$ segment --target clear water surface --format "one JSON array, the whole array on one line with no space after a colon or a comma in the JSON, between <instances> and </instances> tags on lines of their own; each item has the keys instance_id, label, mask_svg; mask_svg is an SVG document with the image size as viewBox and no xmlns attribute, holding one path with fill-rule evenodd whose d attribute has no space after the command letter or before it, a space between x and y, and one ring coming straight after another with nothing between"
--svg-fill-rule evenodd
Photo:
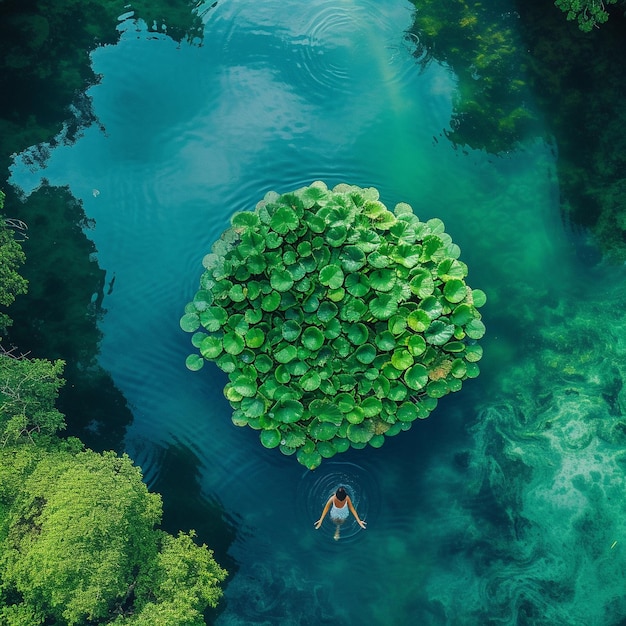
<instances>
[{"instance_id":1,"label":"clear water surface","mask_svg":"<svg viewBox=\"0 0 626 626\"><path fill-rule=\"evenodd\" d=\"M113 288L105 297L101 362L129 401L135 417L125 443L151 483L168 480L184 493L187 485L161 473L164 450L175 443L199 459L203 497L221 502L237 524L237 538L230 552L239 565L228 586L218 625L365 624L369 626L509 624L603 625L618 623L626 614L623 586L625 570L623 376L624 268L587 267L560 219L553 149L535 140L502 157L455 149L444 137L456 92L455 75L435 62L421 72L405 30L411 25L413 6L403 0L224 1L208 11L203 45L176 44L164 36L155 36L128 19L120 22L121 42L94 51L92 64L102 80L88 91L102 127L91 126L74 145L55 148L45 169L33 171L17 156L11 181L29 193L45 177L53 184L68 184L96 225L90 233ZM480 377L444 399L430 418L382 446L337 456L312 473L279 452L265 450L252 430L234 428L222 390L226 377L214 366L192 374L183 364L192 347L177 323L202 271L201 260L237 210L252 209L268 190L289 191L316 180L378 187L387 206L408 201L421 218L441 217L470 268L469 284L487 291L485 354ZM341 541L333 542L330 523L317 532L312 527L329 493L339 483L346 483L369 526L365 532L349 524Z\"/></svg>"}]
</instances>

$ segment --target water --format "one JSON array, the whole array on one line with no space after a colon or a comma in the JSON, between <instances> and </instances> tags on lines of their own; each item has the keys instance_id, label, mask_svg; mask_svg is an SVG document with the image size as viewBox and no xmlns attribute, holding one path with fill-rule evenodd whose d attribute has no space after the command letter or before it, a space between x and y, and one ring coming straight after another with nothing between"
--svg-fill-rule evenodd
<instances>
[{"instance_id":1,"label":"water","mask_svg":"<svg viewBox=\"0 0 626 626\"><path fill-rule=\"evenodd\" d=\"M435 63L420 72L413 54L415 42L403 34L412 22L412 5L402 0L283 1L220 3L208 13L203 46L180 45L123 21L121 42L94 51L93 68L103 79L88 91L102 126L89 128L75 144L54 149L45 170L33 170L18 156L11 181L28 192L45 177L53 184L69 185L97 226L90 232L113 290L105 296L100 362L129 401L134 417L125 448L143 469L148 484L223 505L238 529L229 554L238 564L217 621L222 626L253 624L560 624L613 624L626 615L621 583L624 575L624 407L623 268L588 268L579 260L573 240L560 221L554 155L545 144L533 140L503 158L454 148L445 138L456 90L455 75ZM221 390L226 377L213 366L192 374L183 363L192 346L177 324L183 307L196 290L203 256L237 210L251 209L268 190L288 191L316 180L378 187L387 206L408 201L422 219L441 217L470 268L469 284L489 293L484 315L488 330L481 376L444 400L430 418L376 449L345 453L310 474L292 459L262 448L254 431L234 428ZM346 524L342 541L334 542L328 521L318 532L312 527L335 483L346 483L368 528ZM195 464L194 480L173 474L166 460L172 448Z\"/></svg>"}]
</instances>

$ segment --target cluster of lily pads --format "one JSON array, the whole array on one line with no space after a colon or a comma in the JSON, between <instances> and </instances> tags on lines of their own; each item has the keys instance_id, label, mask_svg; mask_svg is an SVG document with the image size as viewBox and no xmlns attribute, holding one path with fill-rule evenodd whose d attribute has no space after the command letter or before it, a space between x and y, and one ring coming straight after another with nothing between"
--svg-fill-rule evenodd
<instances>
[{"instance_id":1,"label":"cluster of lily pads","mask_svg":"<svg viewBox=\"0 0 626 626\"><path fill-rule=\"evenodd\" d=\"M330 191L323 182L280 195L270 191L253 211L238 212L205 259L199 289L180 320L182 329L191 333L196 352L185 361L190 370L199 370L206 360L215 362L230 377L223 392L233 407L233 424L259 429L261 444L297 456L298 461L310 469L347 448L380 447L386 437L409 429L415 420L426 418L445 394L460 390L464 379L476 377L483 348L477 343L485 331L478 308L486 302L485 293L466 285L467 266L459 260L460 249L445 232L442 220L420 221L407 203L398 203L392 213L380 200L377 189L340 184Z\"/></svg>"}]
</instances>

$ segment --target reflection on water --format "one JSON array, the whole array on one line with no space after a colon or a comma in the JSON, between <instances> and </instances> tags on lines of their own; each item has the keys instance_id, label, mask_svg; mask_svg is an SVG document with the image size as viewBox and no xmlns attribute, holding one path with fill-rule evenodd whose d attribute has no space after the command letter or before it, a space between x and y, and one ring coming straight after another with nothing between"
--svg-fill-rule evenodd
<instances>
[{"instance_id":1,"label":"reflection on water","mask_svg":"<svg viewBox=\"0 0 626 626\"><path fill-rule=\"evenodd\" d=\"M54 149L45 172L28 170L25 159L17 159L12 180L28 191L45 175L54 184L68 184L96 225L91 232L109 283L115 275L115 289L105 294L101 361L128 400L135 417L125 444L151 481L193 518L205 510L184 499L219 502L237 528L236 539L221 538L237 564L218 623L223 626L246 624L488 624L613 624L623 613L623 504L623 343L621 325L623 269L613 268L610 280L582 266L560 223L553 154L537 142L495 160L482 152L459 152L441 138L450 117L456 81L446 68L432 64L423 71L416 66L404 31L411 23L411 5L402 0L286 2L224 2L207 14L205 45L196 48L128 29L117 46L98 49L93 55L94 70L104 78L88 92L106 133L93 126L75 145ZM352 451L308 474L291 458L263 449L254 430L234 428L223 392L224 375L210 364L195 374L184 367L189 338L177 326L182 308L196 290L202 258L236 211L252 208L267 190L287 191L317 179L378 187L387 206L406 200L421 218L441 217L470 269L470 280L490 296L483 315L488 329L481 377L467 383L461 393L444 399L430 418L374 450ZM317 532L312 525L339 481L347 485L369 527L365 531L346 525L343 541L332 542L330 522ZM182 525L186 519L172 514L169 522Z\"/></svg>"}]
</instances>

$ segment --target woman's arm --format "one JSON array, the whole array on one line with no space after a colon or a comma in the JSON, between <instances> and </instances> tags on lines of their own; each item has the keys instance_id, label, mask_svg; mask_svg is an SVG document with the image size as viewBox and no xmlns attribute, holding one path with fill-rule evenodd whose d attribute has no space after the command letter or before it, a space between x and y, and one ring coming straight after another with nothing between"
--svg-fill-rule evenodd
<instances>
[{"instance_id":1,"label":"woman's arm","mask_svg":"<svg viewBox=\"0 0 626 626\"><path fill-rule=\"evenodd\" d=\"M360 519L355 509L349 496L347 496L347 503L349 507L350 510L356 519L358 524L364 529L366 528L366 522L361 520Z\"/></svg>"},{"instance_id":2,"label":"woman's arm","mask_svg":"<svg viewBox=\"0 0 626 626\"><path fill-rule=\"evenodd\" d=\"M315 529L319 529L330 507L333 500L333 499L332 495L327 502L323 510L322 514L320 518L316 523L315 521Z\"/></svg>"}]
</instances>

